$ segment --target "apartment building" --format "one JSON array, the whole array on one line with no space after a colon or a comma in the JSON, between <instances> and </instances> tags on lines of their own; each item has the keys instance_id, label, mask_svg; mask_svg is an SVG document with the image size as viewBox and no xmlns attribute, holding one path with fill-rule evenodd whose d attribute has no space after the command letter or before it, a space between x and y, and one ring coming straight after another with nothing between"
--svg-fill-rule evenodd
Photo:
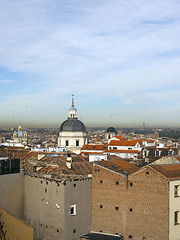
<instances>
[{"instance_id":1,"label":"apartment building","mask_svg":"<svg viewBox=\"0 0 180 240\"><path fill-rule=\"evenodd\" d=\"M180 164L160 165L147 166L143 168L139 168L130 163L123 161L107 161L95 162L93 166L92 197L92 231L106 233L123 235L125 240L131 239L140 240L180 240Z\"/></svg>"}]
</instances>

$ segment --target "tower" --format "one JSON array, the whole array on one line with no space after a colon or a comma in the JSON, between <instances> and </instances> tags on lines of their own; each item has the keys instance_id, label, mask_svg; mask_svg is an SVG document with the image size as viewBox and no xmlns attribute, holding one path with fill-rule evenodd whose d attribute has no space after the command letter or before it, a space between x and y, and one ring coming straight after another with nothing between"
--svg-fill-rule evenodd
<instances>
[{"instance_id":1,"label":"tower","mask_svg":"<svg viewBox=\"0 0 180 240\"><path fill-rule=\"evenodd\" d=\"M72 95L72 102L71 106L69 110L69 115L67 119L61 124L58 139L58 147L65 147L70 151L79 154L81 149L84 145L85 144L87 144L87 132L84 124L78 119L77 115L77 111L74 104L74 95Z\"/></svg>"}]
</instances>

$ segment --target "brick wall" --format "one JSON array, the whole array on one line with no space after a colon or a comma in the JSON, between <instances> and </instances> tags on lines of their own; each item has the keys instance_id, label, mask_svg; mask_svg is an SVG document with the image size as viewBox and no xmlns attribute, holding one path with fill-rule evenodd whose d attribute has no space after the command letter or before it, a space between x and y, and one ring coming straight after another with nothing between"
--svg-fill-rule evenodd
<instances>
[{"instance_id":1,"label":"brick wall","mask_svg":"<svg viewBox=\"0 0 180 240\"><path fill-rule=\"evenodd\" d=\"M158 240L162 239L164 240L168 239L168 219L169 191L168 182L158 174L150 170L145 169L136 174L129 175L128 180L126 177L106 169L106 168L94 165L93 170L92 193L92 231L100 231L113 234L117 233L124 236L127 239L132 239L141 240L145 237L150 240ZM147 175L146 172L150 172Z\"/></svg>"}]
</instances>

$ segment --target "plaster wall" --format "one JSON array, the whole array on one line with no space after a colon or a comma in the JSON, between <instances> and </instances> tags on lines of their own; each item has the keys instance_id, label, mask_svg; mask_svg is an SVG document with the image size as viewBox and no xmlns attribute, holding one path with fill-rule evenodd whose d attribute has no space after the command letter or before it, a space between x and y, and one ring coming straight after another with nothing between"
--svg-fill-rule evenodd
<instances>
[{"instance_id":1,"label":"plaster wall","mask_svg":"<svg viewBox=\"0 0 180 240\"><path fill-rule=\"evenodd\" d=\"M91 178L86 178L88 179L74 180L70 181L66 181L66 184L64 188L65 194L65 226L64 224L65 230L65 240L72 240L79 239L81 234L88 232L91 230L91 186L92 182ZM76 214L71 216L70 212L70 208L72 205L76 205Z\"/></svg>"},{"instance_id":2,"label":"plaster wall","mask_svg":"<svg viewBox=\"0 0 180 240\"><path fill-rule=\"evenodd\" d=\"M169 184L169 240L180 240L180 180L176 180L174 181L170 181ZM179 211L179 224L175 224L174 220L175 216L174 215L176 211ZM175 186L179 186L178 196L175 196L174 192L174 188Z\"/></svg>"},{"instance_id":3,"label":"plaster wall","mask_svg":"<svg viewBox=\"0 0 180 240\"><path fill-rule=\"evenodd\" d=\"M33 230L32 226L29 225L18 218L14 216L10 213L0 208L0 217L1 223L4 223L3 228L4 232L6 232L6 238L9 240L33 240Z\"/></svg>"},{"instance_id":4,"label":"plaster wall","mask_svg":"<svg viewBox=\"0 0 180 240\"><path fill-rule=\"evenodd\" d=\"M64 187L63 183L58 183L55 181L51 181L41 178L37 178L25 175L25 205L24 212L26 221L34 227L34 239L41 240L64 239Z\"/></svg>"},{"instance_id":5,"label":"plaster wall","mask_svg":"<svg viewBox=\"0 0 180 240\"><path fill-rule=\"evenodd\" d=\"M16 173L18 174L14 174L0 175L0 206L7 210L11 212L16 216L22 219L24 219L24 191L23 193L24 187L24 175L21 173Z\"/></svg>"}]
</instances>

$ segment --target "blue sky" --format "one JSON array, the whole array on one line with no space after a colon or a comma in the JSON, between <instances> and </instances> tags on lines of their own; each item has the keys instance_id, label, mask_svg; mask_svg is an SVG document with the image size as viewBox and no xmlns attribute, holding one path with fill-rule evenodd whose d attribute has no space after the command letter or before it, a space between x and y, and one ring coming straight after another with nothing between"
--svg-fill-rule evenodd
<instances>
[{"instance_id":1,"label":"blue sky","mask_svg":"<svg viewBox=\"0 0 180 240\"><path fill-rule=\"evenodd\" d=\"M154 0L150 1L142 0L99 0L77 0L1 0L0 23L0 115L0 126L17 126L20 120L25 127L43 126L58 127L67 116L71 101L71 94L75 94L75 104L77 108L79 118L83 120L86 126L109 126L112 115L113 126L118 127L133 126L138 127L146 123L146 127L163 126L180 127L180 10L180 0Z\"/></svg>"}]
</instances>

